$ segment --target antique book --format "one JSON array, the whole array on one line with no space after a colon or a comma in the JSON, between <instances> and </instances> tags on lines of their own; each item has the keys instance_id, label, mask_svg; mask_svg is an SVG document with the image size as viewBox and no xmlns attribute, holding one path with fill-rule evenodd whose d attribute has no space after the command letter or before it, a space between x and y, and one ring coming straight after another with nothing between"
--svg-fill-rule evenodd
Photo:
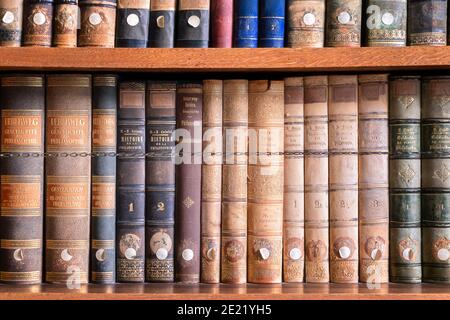
<instances>
[{"instance_id":1,"label":"antique book","mask_svg":"<svg viewBox=\"0 0 450 320\"><path fill-rule=\"evenodd\" d=\"M389 89L389 112L390 116L389 123L389 147L390 151L389 170L390 174L389 179L390 237L390 282L421 283L421 196L420 192L421 186L421 150L420 135L421 101L421 87L420 76L398 76L390 78Z\"/></svg>"},{"instance_id":2,"label":"antique book","mask_svg":"<svg viewBox=\"0 0 450 320\"><path fill-rule=\"evenodd\" d=\"M186 283L198 283L200 279L200 253L201 231L201 182L202 160L202 115L203 103L202 96L203 90L202 82L189 81L177 83L176 110L176 121L179 132L176 154L176 191L175 242L175 281Z\"/></svg>"},{"instance_id":3,"label":"antique book","mask_svg":"<svg viewBox=\"0 0 450 320\"><path fill-rule=\"evenodd\" d=\"M221 238L221 283L247 283L247 187L248 115L248 80L236 79L231 79L223 81L223 129L224 141L223 150L224 154L222 170L222 215Z\"/></svg>"},{"instance_id":4,"label":"antique book","mask_svg":"<svg viewBox=\"0 0 450 320\"><path fill-rule=\"evenodd\" d=\"M23 27L22 42L23 46L35 46L50 47L52 42L52 32L53 10L53 0L24 0L23 7Z\"/></svg>"},{"instance_id":5,"label":"antique book","mask_svg":"<svg viewBox=\"0 0 450 320\"><path fill-rule=\"evenodd\" d=\"M55 0L54 24L53 41L53 46L58 47L77 47L77 36L78 14L79 7L78 6L78 0Z\"/></svg>"},{"instance_id":6,"label":"antique book","mask_svg":"<svg viewBox=\"0 0 450 320\"><path fill-rule=\"evenodd\" d=\"M326 47L359 47L361 44L361 36L362 0L327 0L326 15Z\"/></svg>"},{"instance_id":7,"label":"antique book","mask_svg":"<svg viewBox=\"0 0 450 320\"><path fill-rule=\"evenodd\" d=\"M177 23L177 37L176 46L184 48L207 48L209 42L210 8L210 0L178 0Z\"/></svg>"},{"instance_id":8,"label":"antique book","mask_svg":"<svg viewBox=\"0 0 450 320\"><path fill-rule=\"evenodd\" d=\"M273 0L260 0L259 23L259 47L269 47L280 48L284 47L285 16L285 1Z\"/></svg>"},{"instance_id":9,"label":"antique book","mask_svg":"<svg viewBox=\"0 0 450 320\"><path fill-rule=\"evenodd\" d=\"M0 47L4 46L7 47L20 47L21 45L22 34L23 0L0 0Z\"/></svg>"},{"instance_id":10,"label":"antique book","mask_svg":"<svg viewBox=\"0 0 450 320\"><path fill-rule=\"evenodd\" d=\"M211 34L210 38L211 40L210 47L219 48L232 48L233 17L233 0L211 0Z\"/></svg>"},{"instance_id":11,"label":"antique book","mask_svg":"<svg viewBox=\"0 0 450 320\"><path fill-rule=\"evenodd\" d=\"M287 46L292 48L307 47L324 47L325 8L325 0L288 0L287 5L287 33L286 37L287 41Z\"/></svg>"},{"instance_id":12,"label":"antique book","mask_svg":"<svg viewBox=\"0 0 450 320\"><path fill-rule=\"evenodd\" d=\"M234 12L233 31L234 37L233 42L233 46L239 48L254 48L258 47L258 20L259 4L258 0L234 0Z\"/></svg>"},{"instance_id":13,"label":"antique book","mask_svg":"<svg viewBox=\"0 0 450 320\"><path fill-rule=\"evenodd\" d=\"M7 283L38 283L42 282L43 242L43 202L44 158L42 154L44 150L44 128L45 94L44 75L3 75L0 84L1 127L1 150L3 157L0 158L1 177L0 237L0 281Z\"/></svg>"},{"instance_id":14,"label":"antique book","mask_svg":"<svg viewBox=\"0 0 450 320\"><path fill-rule=\"evenodd\" d=\"M328 251L329 237L329 228L328 165L328 76L309 76L304 78L304 128L305 132L304 145L304 214L305 268L305 281L310 282L325 283L329 282L329 255Z\"/></svg>"},{"instance_id":15,"label":"antique book","mask_svg":"<svg viewBox=\"0 0 450 320\"><path fill-rule=\"evenodd\" d=\"M45 196L46 200L45 211L45 245L46 281L52 283L64 283L70 288L88 282L90 223L91 169L91 102L91 76L83 74L47 75L46 108L46 153L53 155L45 157L46 185Z\"/></svg>"},{"instance_id":16,"label":"antique book","mask_svg":"<svg viewBox=\"0 0 450 320\"><path fill-rule=\"evenodd\" d=\"M388 180L388 74L383 74L359 75L358 137L359 157L359 180L358 184L359 192L359 273L360 281L373 285L388 282L389 215Z\"/></svg>"},{"instance_id":17,"label":"antique book","mask_svg":"<svg viewBox=\"0 0 450 320\"><path fill-rule=\"evenodd\" d=\"M421 114L422 152L422 161L421 165L422 171L421 179L422 195L421 207L422 243L422 275L423 281L428 282L450 283L450 208L448 204L450 200L450 124L449 109L450 93L450 77L435 77L422 77L422 110Z\"/></svg>"},{"instance_id":18,"label":"antique book","mask_svg":"<svg viewBox=\"0 0 450 320\"><path fill-rule=\"evenodd\" d=\"M284 147L284 80L250 80L249 85L249 142L248 191L248 281L252 283L282 283L282 244L283 222L283 190L284 178L283 167L284 157L283 153Z\"/></svg>"},{"instance_id":19,"label":"antique book","mask_svg":"<svg viewBox=\"0 0 450 320\"><path fill-rule=\"evenodd\" d=\"M407 0L367 0L364 9L366 23L364 24L365 30L365 44L370 47L375 46L406 46L407 20Z\"/></svg>"},{"instance_id":20,"label":"antique book","mask_svg":"<svg viewBox=\"0 0 450 320\"><path fill-rule=\"evenodd\" d=\"M336 283L358 283L358 159L358 75L339 75L328 77L329 89L328 107L329 119L329 221L330 229L329 234L330 281Z\"/></svg>"},{"instance_id":21,"label":"antique book","mask_svg":"<svg viewBox=\"0 0 450 320\"><path fill-rule=\"evenodd\" d=\"M149 37L149 47L162 48L174 48L175 26L175 22L176 0L151 0L150 7L150 14Z\"/></svg>"},{"instance_id":22,"label":"antique book","mask_svg":"<svg viewBox=\"0 0 450 320\"><path fill-rule=\"evenodd\" d=\"M222 172L222 117L223 95L223 80L203 80L203 153L201 207L201 283L220 283L220 252L221 226Z\"/></svg>"},{"instance_id":23,"label":"antique book","mask_svg":"<svg viewBox=\"0 0 450 320\"><path fill-rule=\"evenodd\" d=\"M119 86L118 130L117 147L118 152L117 163L117 194L116 243L116 273L118 282L144 282L145 274L145 168L145 81L122 81Z\"/></svg>"},{"instance_id":24,"label":"antique book","mask_svg":"<svg viewBox=\"0 0 450 320\"><path fill-rule=\"evenodd\" d=\"M115 263L116 263L115 252L116 206L116 160L117 138L117 75L99 75L93 76L93 85L92 98L93 102L92 119L92 188L91 213L91 281L95 283L114 283L116 274Z\"/></svg>"},{"instance_id":25,"label":"antique book","mask_svg":"<svg viewBox=\"0 0 450 320\"><path fill-rule=\"evenodd\" d=\"M116 7L117 5L116 0L79 0L80 14L80 26L78 32L78 47L114 47L115 42L116 16Z\"/></svg>"},{"instance_id":26,"label":"antique book","mask_svg":"<svg viewBox=\"0 0 450 320\"><path fill-rule=\"evenodd\" d=\"M149 31L150 5L150 0L117 0L117 20L116 43L116 47L133 47L146 48L147 46Z\"/></svg>"},{"instance_id":27,"label":"antique book","mask_svg":"<svg viewBox=\"0 0 450 320\"><path fill-rule=\"evenodd\" d=\"M175 140L173 136L176 126L176 82L148 81L146 96L146 154L146 195L146 239L147 243L146 250L146 281L153 282L174 282L174 230L175 208L175 166L173 162L175 144Z\"/></svg>"},{"instance_id":28,"label":"antique book","mask_svg":"<svg viewBox=\"0 0 450 320\"><path fill-rule=\"evenodd\" d=\"M410 0L408 3L408 45L413 46L417 45L438 46L445 46L447 42L447 0Z\"/></svg>"},{"instance_id":29,"label":"antique book","mask_svg":"<svg viewBox=\"0 0 450 320\"><path fill-rule=\"evenodd\" d=\"M299 77L294 77L290 78L285 78L284 117L284 203L283 226L283 278L284 282L303 282L304 278L304 95L303 78Z\"/></svg>"}]
</instances>

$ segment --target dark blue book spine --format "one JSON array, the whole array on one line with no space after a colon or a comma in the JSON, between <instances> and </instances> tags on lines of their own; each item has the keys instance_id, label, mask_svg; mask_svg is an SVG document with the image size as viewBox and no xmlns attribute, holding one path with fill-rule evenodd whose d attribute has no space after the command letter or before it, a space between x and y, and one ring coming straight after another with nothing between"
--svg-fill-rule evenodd
<instances>
[{"instance_id":1,"label":"dark blue book spine","mask_svg":"<svg viewBox=\"0 0 450 320\"><path fill-rule=\"evenodd\" d=\"M177 39L176 46L183 48L208 48L209 40L210 8L210 4L209 0L198 0L194 1L190 0L178 0L177 25Z\"/></svg>"},{"instance_id":2,"label":"dark blue book spine","mask_svg":"<svg viewBox=\"0 0 450 320\"><path fill-rule=\"evenodd\" d=\"M259 35L259 46L267 48L273 47L274 48L280 48L284 47L285 16L285 1L275 0L261 0L260 3Z\"/></svg>"},{"instance_id":3,"label":"dark blue book spine","mask_svg":"<svg viewBox=\"0 0 450 320\"><path fill-rule=\"evenodd\" d=\"M234 47L243 48L258 48L258 0L235 0L234 32Z\"/></svg>"},{"instance_id":4,"label":"dark blue book spine","mask_svg":"<svg viewBox=\"0 0 450 320\"><path fill-rule=\"evenodd\" d=\"M176 0L151 0L150 15L149 40L149 47L162 48L174 48L175 26L175 20Z\"/></svg>"},{"instance_id":5,"label":"dark blue book spine","mask_svg":"<svg viewBox=\"0 0 450 320\"><path fill-rule=\"evenodd\" d=\"M147 47L149 31L150 0L141 0L137 1L123 0L119 0L117 10L117 21L116 44L117 47L128 47L143 48Z\"/></svg>"}]
</instances>

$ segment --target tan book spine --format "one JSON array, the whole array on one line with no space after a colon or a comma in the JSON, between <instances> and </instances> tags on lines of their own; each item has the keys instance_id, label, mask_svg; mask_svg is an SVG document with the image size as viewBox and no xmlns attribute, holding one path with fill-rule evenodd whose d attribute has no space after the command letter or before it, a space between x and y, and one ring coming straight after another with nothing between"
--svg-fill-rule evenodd
<instances>
[{"instance_id":1,"label":"tan book spine","mask_svg":"<svg viewBox=\"0 0 450 320\"><path fill-rule=\"evenodd\" d=\"M330 281L337 283L358 283L358 277L358 77L351 75L345 76L329 76L329 189L330 210L329 214L330 226L330 247L329 251L330 259Z\"/></svg>"},{"instance_id":2,"label":"tan book spine","mask_svg":"<svg viewBox=\"0 0 450 320\"><path fill-rule=\"evenodd\" d=\"M303 282L304 278L304 106L303 102L304 98L303 78L299 77L285 79L284 140L284 204L283 227L283 280L286 282Z\"/></svg>"},{"instance_id":3,"label":"tan book spine","mask_svg":"<svg viewBox=\"0 0 450 320\"><path fill-rule=\"evenodd\" d=\"M306 263L305 269L307 282L329 282L329 257L328 253L329 233L328 210L329 206L328 193L328 76L310 76L304 78L304 95L305 137L304 141L305 155L305 182L305 241Z\"/></svg>"},{"instance_id":4,"label":"tan book spine","mask_svg":"<svg viewBox=\"0 0 450 320\"><path fill-rule=\"evenodd\" d=\"M359 121L358 125L359 135L359 231L360 265L360 281L375 284L388 282L389 224L388 159L388 74L376 74L374 75L359 75L359 109L358 113Z\"/></svg>"}]
</instances>

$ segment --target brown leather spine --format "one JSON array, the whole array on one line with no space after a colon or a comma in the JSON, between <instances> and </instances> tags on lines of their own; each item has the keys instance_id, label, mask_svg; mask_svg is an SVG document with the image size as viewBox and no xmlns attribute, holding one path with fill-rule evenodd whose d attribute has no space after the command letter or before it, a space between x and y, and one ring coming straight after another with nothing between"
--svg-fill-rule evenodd
<instances>
[{"instance_id":1,"label":"brown leather spine","mask_svg":"<svg viewBox=\"0 0 450 320\"><path fill-rule=\"evenodd\" d=\"M297 77L295 78L286 78L285 81L284 149L285 156L284 163L284 204L283 227L283 278L285 282L303 282L304 278L304 102L304 95L303 78Z\"/></svg>"},{"instance_id":2,"label":"brown leather spine","mask_svg":"<svg viewBox=\"0 0 450 320\"><path fill-rule=\"evenodd\" d=\"M81 15L80 20L81 25L78 34L78 47L114 47L115 43L116 4L116 0L79 0L80 11Z\"/></svg>"},{"instance_id":3,"label":"brown leather spine","mask_svg":"<svg viewBox=\"0 0 450 320\"><path fill-rule=\"evenodd\" d=\"M210 36L211 42L210 47L217 48L232 48L233 15L233 0L211 0L211 6L210 10L211 18L211 32Z\"/></svg>"},{"instance_id":4,"label":"brown leather spine","mask_svg":"<svg viewBox=\"0 0 450 320\"><path fill-rule=\"evenodd\" d=\"M85 156L91 152L91 75L47 75L47 91L46 102L47 106L46 123L46 152L57 156L47 157L45 162L46 172L46 257L46 281L53 283L64 283L72 286L88 282L89 240L90 195L91 161L90 156Z\"/></svg>"},{"instance_id":5,"label":"brown leather spine","mask_svg":"<svg viewBox=\"0 0 450 320\"><path fill-rule=\"evenodd\" d=\"M359 109L358 113L359 121L358 125L359 135L359 231L360 271L360 281L375 285L388 282L389 222L388 164L388 77L385 73L372 75L359 75Z\"/></svg>"},{"instance_id":6,"label":"brown leather spine","mask_svg":"<svg viewBox=\"0 0 450 320\"><path fill-rule=\"evenodd\" d=\"M292 48L307 47L324 47L325 21L325 0L287 0L287 46Z\"/></svg>"},{"instance_id":7,"label":"brown leather spine","mask_svg":"<svg viewBox=\"0 0 450 320\"><path fill-rule=\"evenodd\" d=\"M306 277L306 282L329 282L329 259L328 251L329 235L328 210L329 206L328 191L328 80L327 76L309 76L304 78L304 95L305 137L304 141L305 155L305 242L306 265L305 267Z\"/></svg>"},{"instance_id":8,"label":"brown leather spine","mask_svg":"<svg viewBox=\"0 0 450 320\"><path fill-rule=\"evenodd\" d=\"M30 0L24 1L23 14L23 36L22 41L23 46L35 46L50 47L52 40L53 3L53 0Z\"/></svg>"},{"instance_id":9,"label":"brown leather spine","mask_svg":"<svg viewBox=\"0 0 450 320\"><path fill-rule=\"evenodd\" d=\"M79 8L76 0L56 0L56 3L54 15L54 25L53 42L53 46L58 47L77 47L77 35L78 13Z\"/></svg>"},{"instance_id":10,"label":"brown leather spine","mask_svg":"<svg viewBox=\"0 0 450 320\"><path fill-rule=\"evenodd\" d=\"M248 113L248 80L224 80L223 89L223 117L224 151L225 155L222 171L222 235L221 244L222 248L221 261L221 281L225 283L247 283L247 189Z\"/></svg>"},{"instance_id":11,"label":"brown leather spine","mask_svg":"<svg viewBox=\"0 0 450 320\"><path fill-rule=\"evenodd\" d=\"M330 246L329 250L330 262L330 281L337 283L358 283L358 277L358 77L351 75L346 76L329 76L329 192L330 210L329 214L330 226Z\"/></svg>"},{"instance_id":12,"label":"brown leather spine","mask_svg":"<svg viewBox=\"0 0 450 320\"><path fill-rule=\"evenodd\" d=\"M2 0L0 3L0 47L20 47L21 45L23 13L23 0Z\"/></svg>"},{"instance_id":13,"label":"brown leather spine","mask_svg":"<svg viewBox=\"0 0 450 320\"><path fill-rule=\"evenodd\" d=\"M254 283L280 283L282 279L282 240L283 218L283 184L284 176L283 172L284 126L284 81L266 80L251 80L249 84L249 152L248 183L248 281Z\"/></svg>"}]
</instances>

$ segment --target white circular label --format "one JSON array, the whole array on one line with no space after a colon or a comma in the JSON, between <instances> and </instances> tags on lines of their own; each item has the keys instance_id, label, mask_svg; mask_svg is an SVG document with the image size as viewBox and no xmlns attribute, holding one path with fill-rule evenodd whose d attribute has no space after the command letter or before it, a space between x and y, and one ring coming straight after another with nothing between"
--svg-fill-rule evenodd
<instances>
[{"instance_id":1,"label":"white circular label","mask_svg":"<svg viewBox=\"0 0 450 320\"><path fill-rule=\"evenodd\" d=\"M131 260L135 258L137 254L136 250L133 248L127 248L124 253L124 254L126 258L126 259Z\"/></svg>"},{"instance_id":2,"label":"white circular label","mask_svg":"<svg viewBox=\"0 0 450 320\"><path fill-rule=\"evenodd\" d=\"M158 16L156 20L157 27L160 28L164 28L165 24L165 17L163 16Z\"/></svg>"},{"instance_id":3,"label":"white circular label","mask_svg":"<svg viewBox=\"0 0 450 320\"><path fill-rule=\"evenodd\" d=\"M95 256L98 261L103 262L105 259L106 253L105 255L105 250L103 249L98 249L95 254Z\"/></svg>"},{"instance_id":4,"label":"white circular label","mask_svg":"<svg viewBox=\"0 0 450 320\"><path fill-rule=\"evenodd\" d=\"M23 252L23 250L21 249L16 249L13 254L13 256L15 260L20 262L21 261L24 259Z\"/></svg>"},{"instance_id":5,"label":"white circular label","mask_svg":"<svg viewBox=\"0 0 450 320\"><path fill-rule=\"evenodd\" d=\"M186 261L191 261L193 259L194 255L194 254L193 250L189 249L184 249L182 253L182 258Z\"/></svg>"},{"instance_id":6,"label":"white circular label","mask_svg":"<svg viewBox=\"0 0 450 320\"><path fill-rule=\"evenodd\" d=\"M259 248L259 252L261 256L261 257L263 260L267 260L268 259L270 255L270 251L266 248L261 248L260 250Z\"/></svg>"},{"instance_id":7,"label":"white circular label","mask_svg":"<svg viewBox=\"0 0 450 320\"><path fill-rule=\"evenodd\" d=\"M2 18L2 22L5 24L9 24L13 22L14 20L14 14L10 11L6 11Z\"/></svg>"},{"instance_id":8,"label":"white circular label","mask_svg":"<svg viewBox=\"0 0 450 320\"><path fill-rule=\"evenodd\" d=\"M216 257L216 249L214 248L209 248L206 253L207 258L210 260L214 260Z\"/></svg>"},{"instance_id":9,"label":"white circular label","mask_svg":"<svg viewBox=\"0 0 450 320\"><path fill-rule=\"evenodd\" d=\"M338 17L337 17L340 24L345 24L349 23L351 18L350 14L346 11L342 11L344 12L339 13Z\"/></svg>"},{"instance_id":10,"label":"white circular label","mask_svg":"<svg viewBox=\"0 0 450 320\"><path fill-rule=\"evenodd\" d=\"M102 18L101 18L100 14L95 12L96 13L92 13L89 17L89 22L93 25L95 26L96 25L100 24L102 22Z\"/></svg>"},{"instance_id":11,"label":"white circular label","mask_svg":"<svg viewBox=\"0 0 450 320\"><path fill-rule=\"evenodd\" d=\"M384 24L389 26L390 25L394 22L394 16L389 12L387 12L383 14L381 19L383 23Z\"/></svg>"},{"instance_id":12,"label":"white circular label","mask_svg":"<svg viewBox=\"0 0 450 320\"><path fill-rule=\"evenodd\" d=\"M156 252L156 256L158 260L164 260L166 259L168 255L168 251L164 248L159 248Z\"/></svg>"},{"instance_id":13,"label":"white circular label","mask_svg":"<svg viewBox=\"0 0 450 320\"><path fill-rule=\"evenodd\" d=\"M437 256L440 261L447 261L450 257L450 251L446 248L442 248L438 251Z\"/></svg>"},{"instance_id":14,"label":"white circular label","mask_svg":"<svg viewBox=\"0 0 450 320\"><path fill-rule=\"evenodd\" d=\"M404 260L410 261L412 258L412 248L405 248L402 252L402 256Z\"/></svg>"},{"instance_id":15,"label":"white circular label","mask_svg":"<svg viewBox=\"0 0 450 320\"><path fill-rule=\"evenodd\" d=\"M193 15L188 18L188 24L194 28L197 28L200 24L200 17L196 16L197 15Z\"/></svg>"},{"instance_id":16,"label":"white circular label","mask_svg":"<svg viewBox=\"0 0 450 320\"><path fill-rule=\"evenodd\" d=\"M34 14L33 19L34 24L39 25L44 25L42 24L46 23L46 17L43 13L39 12L36 12L38 13Z\"/></svg>"},{"instance_id":17,"label":"white circular label","mask_svg":"<svg viewBox=\"0 0 450 320\"><path fill-rule=\"evenodd\" d=\"M140 20L139 21L139 16L136 14L132 13L127 16L127 24L131 26L135 26L138 25Z\"/></svg>"},{"instance_id":18,"label":"white circular label","mask_svg":"<svg viewBox=\"0 0 450 320\"><path fill-rule=\"evenodd\" d=\"M298 248L292 248L289 253L289 257L293 260L299 260L301 257L301 250Z\"/></svg>"},{"instance_id":19,"label":"white circular label","mask_svg":"<svg viewBox=\"0 0 450 320\"><path fill-rule=\"evenodd\" d=\"M341 259L346 259L350 257L351 253L351 251L349 247L345 246L344 246L340 248L339 249L339 254Z\"/></svg>"},{"instance_id":20,"label":"white circular label","mask_svg":"<svg viewBox=\"0 0 450 320\"><path fill-rule=\"evenodd\" d=\"M382 252L381 250L377 249L373 249L371 252L370 256L372 260L379 260L381 258Z\"/></svg>"},{"instance_id":21,"label":"white circular label","mask_svg":"<svg viewBox=\"0 0 450 320\"><path fill-rule=\"evenodd\" d=\"M310 26L315 24L316 20L315 14L307 12L303 17L303 21L305 25Z\"/></svg>"},{"instance_id":22,"label":"white circular label","mask_svg":"<svg viewBox=\"0 0 450 320\"><path fill-rule=\"evenodd\" d=\"M72 260L73 256L69 253L68 249L64 249L61 253L60 255L62 260L68 262L68 261Z\"/></svg>"}]
</instances>

